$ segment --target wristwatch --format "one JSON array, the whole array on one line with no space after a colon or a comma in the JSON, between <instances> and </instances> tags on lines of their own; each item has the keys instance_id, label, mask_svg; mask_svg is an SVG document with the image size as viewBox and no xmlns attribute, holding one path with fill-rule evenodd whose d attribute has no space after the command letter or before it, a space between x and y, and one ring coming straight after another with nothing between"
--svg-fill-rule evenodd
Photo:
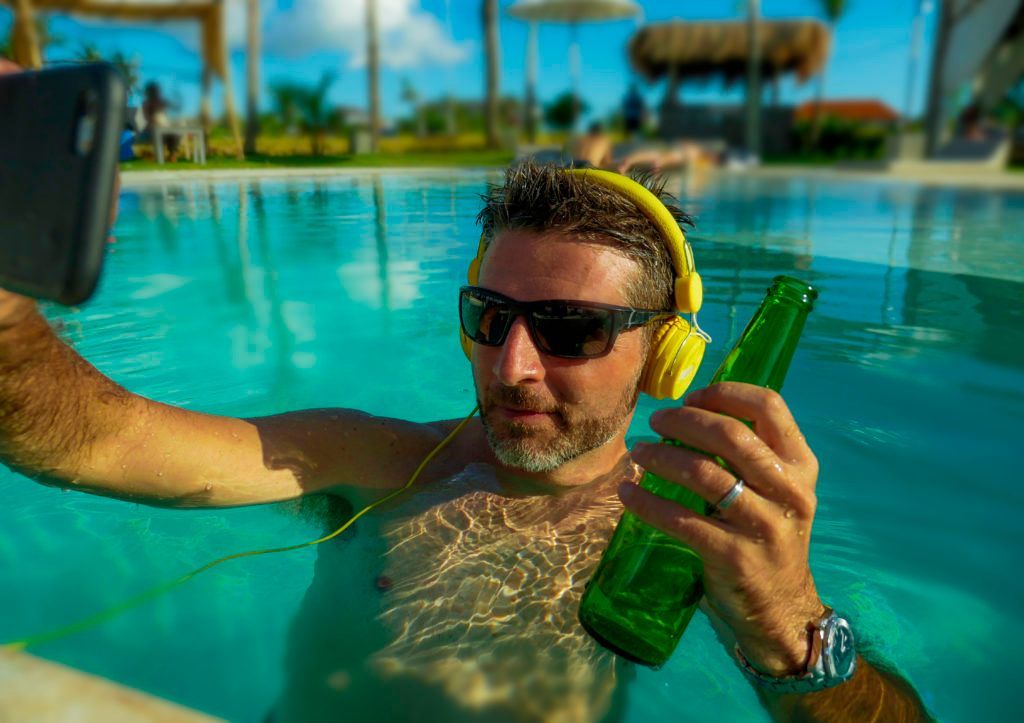
<instances>
[{"instance_id":1,"label":"wristwatch","mask_svg":"<svg viewBox=\"0 0 1024 723\"><path fill-rule=\"evenodd\" d=\"M773 677L756 670L747 660L737 644L735 650L736 661L746 677L762 689L780 693L807 693L819 691L841 684L853 676L856 665L856 653L853 633L849 623L829 608L826 614L815 626L812 635L820 642L821 653L805 674L791 676Z\"/></svg>"}]
</instances>

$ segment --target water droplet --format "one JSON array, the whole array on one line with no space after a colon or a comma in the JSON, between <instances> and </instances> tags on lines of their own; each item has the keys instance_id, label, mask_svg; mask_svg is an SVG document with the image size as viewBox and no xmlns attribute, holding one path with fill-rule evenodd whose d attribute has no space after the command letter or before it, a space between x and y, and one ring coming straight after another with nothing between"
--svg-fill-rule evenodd
<instances>
[{"instance_id":1,"label":"water droplet","mask_svg":"<svg viewBox=\"0 0 1024 723\"><path fill-rule=\"evenodd\" d=\"M163 472L158 472L157 475L158 477L162 477L163 476Z\"/></svg>"},{"instance_id":2,"label":"water droplet","mask_svg":"<svg viewBox=\"0 0 1024 723\"><path fill-rule=\"evenodd\" d=\"M785 518L791 518L795 516L795 512L793 509L787 508L786 507L784 514Z\"/></svg>"},{"instance_id":3,"label":"water droplet","mask_svg":"<svg viewBox=\"0 0 1024 723\"><path fill-rule=\"evenodd\" d=\"M801 529L797 531L798 536L803 536L805 535L805 531L802 529Z\"/></svg>"},{"instance_id":4,"label":"water droplet","mask_svg":"<svg viewBox=\"0 0 1024 723\"><path fill-rule=\"evenodd\" d=\"M206 484L204 490L204 491L208 492L212 490L212 484Z\"/></svg>"}]
</instances>

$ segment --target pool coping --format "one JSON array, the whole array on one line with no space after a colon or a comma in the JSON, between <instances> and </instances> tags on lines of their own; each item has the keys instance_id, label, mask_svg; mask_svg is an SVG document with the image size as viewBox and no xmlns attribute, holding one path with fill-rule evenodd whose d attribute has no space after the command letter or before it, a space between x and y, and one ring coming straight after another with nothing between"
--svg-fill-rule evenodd
<instances>
[{"instance_id":1,"label":"pool coping","mask_svg":"<svg viewBox=\"0 0 1024 723\"><path fill-rule=\"evenodd\" d=\"M712 175L773 179L803 179L812 180L915 184L929 186L974 189L1024 190L1024 172L984 170L968 166L960 167L955 163L943 163L935 165L918 164L911 167L886 170L875 168L848 168L772 165L746 169L712 171ZM454 175L467 171L476 173L501 171L496 167L408 166L355 168L295 168L128 171L121 174L123 187L131 187L204 181L210 182L320 178L362 176L440 174Z\"/></svg>"},{"instance_id":2,"label":"pool coping","mask_svg":"<svg viewBox=\"0 0 1024 723\"><path fill-rule=\"evenodd\" d=\"M477 173L502 171L497 167L417 166L396 166L392 167L304 168L228 169L152 171L127 171L121 173L122 187L130 187L174 183L204 181L218 182L236 180L263 180L341 177L357 175L368 176L381 175L457 174L467 171Z\"/></svg>"},{"instance_id":3,"label":"pool coping","mask_svg":"<svg viewBox=\"0 0 1024 723\"><path fill-rule=\"evenodd\" d=\"M40 723L71 721L110 721L143 720L158 723L212 723L222 720L135 689L56 663L21 652L0 650L0 720L29 721Z\"/></svg>"}]
</instances>

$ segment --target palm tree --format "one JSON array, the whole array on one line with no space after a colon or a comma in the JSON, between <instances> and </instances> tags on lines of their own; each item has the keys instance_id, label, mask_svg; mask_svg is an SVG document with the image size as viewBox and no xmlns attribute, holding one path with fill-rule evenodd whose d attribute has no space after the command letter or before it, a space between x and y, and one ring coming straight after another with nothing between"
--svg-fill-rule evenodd
<instances>
[{"instance_id":1,"label":"palm tree","mask_svg":"<svg viewBox=\"0 0 1024 723\"><path fill-rule=\"evenodd\" d=\"M247 113L244 151L247 156L256 153L256 142L260 131L259 108L261 46L259 0L247 0Z\"/></svg>"},{"instance_id":2,"label":"palm tree","mask_svg":"<svg viewBox=\"0 0 1024 723\"><path fill-rule=\"evenodd\" d=\"M370 134L370 141L371 151L376 153L379 147L380 121L379 74L379 53L377 15L377 0L366 0L366 19L367 51Z\"/></svg>"},{"instance_id":3,"label":"palm tree","mask_svg":"<svg viewBox=\"0 0 1024 723\"><path fill-rule=\"evenodd\" d=\"M325 71L317 85L312 87L292 82L277 83L271 87L271 93L286 131L297 127L310 136L311 151L314 156L323 155L325 137L336 120L336 115L328 103L328 92L337 78L333 72Z\"/></svg>"},{"instance_id":4,"label":"palm tree","mask_svg":"<svg viewBox=\"0 0 1024 723\"><path fill-rule=\"evenodd\" d=\"M500 148L499 125L499 100L500 86L498 4L498 0L484 0L482 10L485 41L486 88L485 121L486 144L488 148L495 149Z\"/></svg>"},{"instance_id":5,"label":"palm tree","mask_svg":"<svg viewBox=\"0 0 1024 723\"><path fill-rule=\"evenodd\" d=\"M834 43L836 25L848 9L848 0L818 0L821 9L829 26L830 35ZM811 135L812 142L816 142L820 132L821 114L821 106L823 101L827 64L819 72L816 94L816 99L813 117Z\"/></svg>"},{"instance_id":6,"label":"palm tree","mask_svg":"<svg viewBox=\"0 0 1024 723\"><path fill-rule=\"evenodd\" d=\"M140 62L138 57L130 58L121 51L115 52L108 61L95 44L87 43L82 45L76 56L76 60L87 63L98 62L109 62L119 70L125 82L126 88L129 95L133 94L139 89L139 72Z\"/></svg>"},{"instance_id":7,"label":"palm tree","mask_svg":"<svg viewBox=\"0 0 1024 723\"><path fill-rule=\"evenodd\" d=\"M413 112L415 124L415 133L418 138L424 137L426 133L425 117L419 95L412 83L407 77L402 82L402 86L401 97L403 101L409 104Z\"/></svg>"}]
</instances>

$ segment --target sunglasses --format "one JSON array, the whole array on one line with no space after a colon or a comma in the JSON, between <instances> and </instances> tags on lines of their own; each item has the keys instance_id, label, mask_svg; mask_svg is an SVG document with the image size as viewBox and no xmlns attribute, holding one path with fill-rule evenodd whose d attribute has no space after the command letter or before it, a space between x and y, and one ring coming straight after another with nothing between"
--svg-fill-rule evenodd
<instances>
[{"instance_id":1,"label":"sunglasses","mask_svg":"<svg viewBox=\"0 0 1024 723\"><path fill-rule=\"evenodd\" d=\"M561 358L582 359L599 357L611 351L619 332L643 326L655 320L672 317L674 312L645 310L591 302L564 300L547 300L520 302L495 292L477 287L465 286L460 289L460 319L463 331L470 340L481 345L496 347L504 343L516 317L523 316L536 346L542 353Z\"/></svg>"}]
</instances>

